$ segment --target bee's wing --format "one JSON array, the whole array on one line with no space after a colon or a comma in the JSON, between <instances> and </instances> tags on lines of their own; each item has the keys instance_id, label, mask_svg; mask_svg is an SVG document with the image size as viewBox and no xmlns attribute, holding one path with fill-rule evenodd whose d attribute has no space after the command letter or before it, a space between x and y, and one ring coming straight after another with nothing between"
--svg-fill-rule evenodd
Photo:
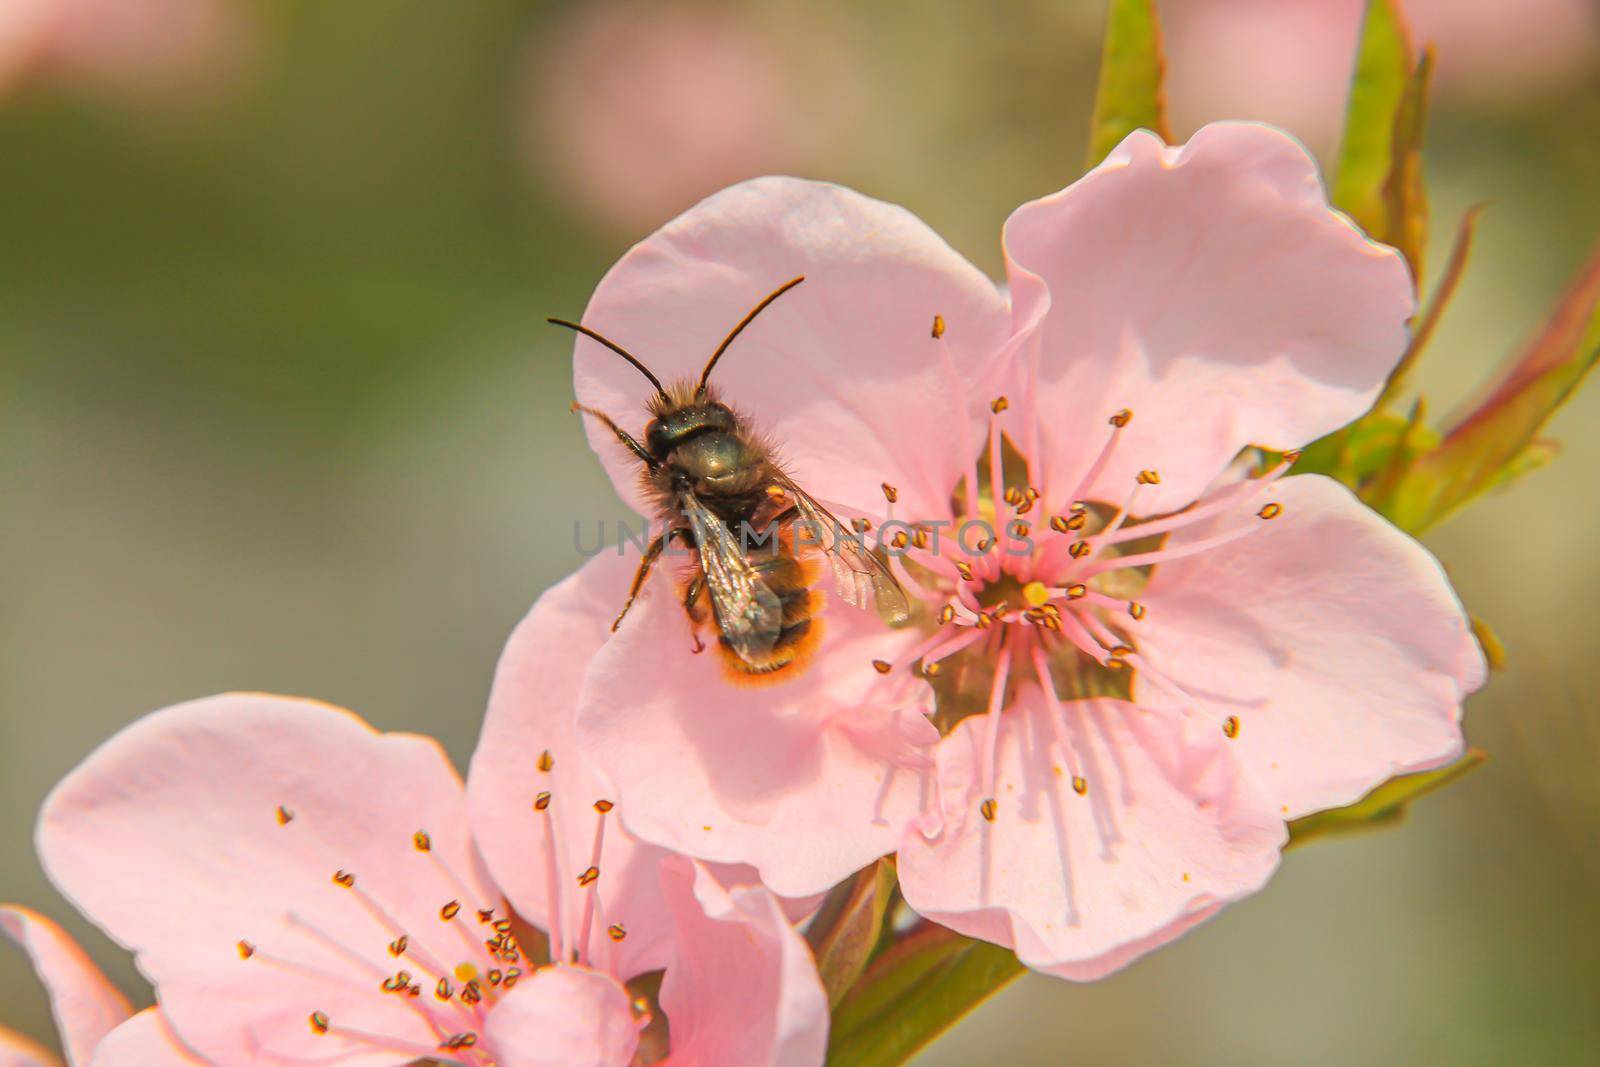
<instances>
[{"instance_id":1,"label":"bee's wing","mask_svg":"<svg viewBox=\"0 0 1600 1067\"><path fill-rule=\"evenodd\" d=\"M677 496L680 509L691 525L699 552L700 566L721 633L733 650L745 661L755 665L764 664L782 630L783 611L779 598L766 584L752 564L738 538L691 492L685 491Z\"/></svg>"},{"instance_id":2,"label":"bee's wing","mask_svg":"<svg viewBox=\"0 0 1600 1067\"><path fill-rule=\"evenodd\" d=\"M846 530L830 512L786 475L779 474L778 480L793 498L801 516L807 524L806 536L827 555L835 574L837 595L846 602L863 609L874 608L887 623L899 624L909 620L910 610L906 595L899 583L881 560L866 548L861 538Z\"/></svg>"}]
</instances>

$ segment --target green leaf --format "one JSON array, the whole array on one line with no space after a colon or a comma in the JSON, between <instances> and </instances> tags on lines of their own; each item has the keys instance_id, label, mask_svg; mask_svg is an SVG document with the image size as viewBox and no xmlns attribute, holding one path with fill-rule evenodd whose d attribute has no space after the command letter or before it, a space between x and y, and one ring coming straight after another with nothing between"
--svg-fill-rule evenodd
<instances>
[{"instance_id":1,"label":"green leaf","mask_svg":"<svg viewBox=\"0 0 1600 1067\"><path fill-rule=\"evenodd\" d=\"M1172 139L1166 116L1163 81L1165 65L1160 24L1154 0L1111 0L1108 11L1086 166L1092 169L1129 134L1140 128L1150 129L1169 143Z\"/></svg>"},{"instance_id":2,"label":"green leaf","mask_svg":"<svg viewBox=\"0 0 1600 1067\"><path fill-rule=\"evenodd\" d=\"M1556 310L1547 326L1501 373L1482 398L1448 429L1440 446L1418 457L1398 480L1390 496L1389 518L1412 533L1432 526L1481 493L1504 484L1511 477L1537 467L1550 451L1536 439L1549 418L1572 396L1600 357L1600 255L1598 251Z\"/></svg>"},{"instance_id":3,"label":"green leaf","mask_svg":"<svg viewBox=\"0 0 1600 1067\"><path fill-rule=\"evenodd\" d=\"M1368 0L1359 40L1333 194L1333 204L1348 213L1367 232L1378 237L1389 232L1389 213L1384 193L1394 167L1397 121L1413 80L1412 49L1408 31L1395 0Z\"/></svg>"},{"instance_id":4,"label":"green leaf","mask_svg":"<svg viewBox=\"0 0 1600 1067\"><path fill-rule=\"evenodd\" d=\"M1380 411L1396 399L1406 386L1410 373L1432 337L1445 309L1450 303L1463 276L1475 238L1477 224L1486 205L1478 204L1468 209L1461 219L1445 270L1421 314L1415 322L1407 349L1389 378L1374 410Z\"/></svg>"},{"instance_id":5,"label":"green leaf","mask_svg":"<svg viewBox=\"0 0 1600 1067\"><path fill-rule=\"evenodd\" d=\"M968 939L942 927L929 925L904 939L875 959L833 1015L827 1067L892 1067L903 1063L983 1001L1022 973L1023 967L1009 950L984 942Z\"/></svg>"},{"instance_id":6,"label":"green leaf","mask_svg":"<svg viewBox=\"0 0 1600 1067\"><path fill-rule=\"evenodd\" d=\"M1314 814L1294 821L1289 826L1290 839L1286 849L1298 846L1311 839L1392 825L1403 818L1411 801L1455 781L1484 763L1488 757L1480 750L1472 748L1453 764L1435 770L1396 777L1380 785L1355 804Z\"/></svg>"},{"instance_id":7,"label":"green leaf","mask_svg":"<svg viewBox=\"0 0 1600 1067\"><path fill-rule=\"evenodd\" d=\"M1373 412L1347 427L1319 440L1306 448L1293 468L1296 474L1317 473L1332 477L1353 488L1360 488L1363 483L1390 465L1408 430L1417 435L1412 420L1392 413ZM1429 444L1438 443L1436 436Z\"/></svg>"},{"instance_id":8,"label":"green leaf","mask_svg":"<svg viewBox=\"0 0 1600 1067\"><path fill-rule=\"evenodd\" d=\"M1420 288L1428 235L1428 205L1424 181L1421 151L1426 125L1427 99L1433 64L1433 50L1425 49L1415 69L1407 80L1395 115L1389 172L1382 187L1386 227L1377 233L1382 240L1401 251L1411 268L1413 285Z\"/></svg>"},{"instance_id":9,"label":"green leaf","mask_svg":"<svg viewBox=\"0 0 1600 1067\"><path fill-rule=\"evenodd\" d=\"M807 939L816 958L819 972L832 1006L838 1004L864 970L882 931L885 912L896 885L895 869L890 862L881 859L829 894L807 931Z\"/></svg>"}]
</instances>

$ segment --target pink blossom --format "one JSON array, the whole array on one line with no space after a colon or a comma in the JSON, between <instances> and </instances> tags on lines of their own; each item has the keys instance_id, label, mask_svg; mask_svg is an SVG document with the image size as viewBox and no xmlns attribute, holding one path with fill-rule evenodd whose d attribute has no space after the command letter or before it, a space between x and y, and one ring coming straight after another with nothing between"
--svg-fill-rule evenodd
<instances>
[{"instance_id":1,"label":"pink blossom","mask_svg":"<svg viewBox=\"0 0 1600 1067\"><path fill-rule=\"evenodd\" d=\"M158 1009L152 1008L135 1014L126 999L62 928L45 916L17 906L0 906L0 930L28 955L47 991L69 1067L188 1067L202 1063L178 1043ZM55 1056L20 1035L0 1027L0 1064L4 1067L55 1067L60 1061Z\"/></svg>"},{"instance_id":2,"label":"pink blossom","mask_svg":"<svg viewBox=\"0 0 1600 1067\"><path fill-rule=\"evenodd\" d=\"M782 279L808 279L753 322L715 372L723 393L780 444L795 480L847 518L922 523L898 572L921 606L912 626L889 630L867 613L833 606L813 665L758 691L732 687L695 643L671 578L661 576L594 660L579 703L579 740L619 787L624 822L642 838L705 858L752 863L780 893L814 892L898 845L902 886L912 907L958 930L1014 947L1030 966L1074 978L1101 976L1261 886L1275 869L1287 819L1353 800L1395 773L1439 765L1461 751L1460 700L1482 682L1482 658L1436 561L1326 478L1283 477L1292 457L1251 478L1235 460L1251 446L1287 453L1363 413L1404 348L1413 299L1404 262L1329 208L1313 163L1291 138L1266 126L1228 123L1208 127L1179 149L1137 132L1079 183L1017 209L1004 229L1011 300L908 213L834 186L788 179L750 181L710 198L636 247L601 281L583 321L647 361L664 381L693 374L744 310ZM620 416L642 411L652 387L616 356L581 338L575 355L578 400ZM634 460L595 422L590 437L624 499L645 512ZM593 597L620 601L621 580L592 563L574 579ZM948 689L935 723L930 676Z\"/></svg>"},{"instance_id":3,"label":"pink blossom","mask_svg":"<svg viewBox=\"0 0 1600 1067\"><path fill-rule=\"evenodd\" d=\"M1282 124L1324 153L1336 149L1365 0L1180 0L1163 6L1169 58L1168 94L1175 123L1185 131L1217 117L1250 118ZM1433 44L1437 51L1437 90L1440 96L1501 104L1569 87L1593 69L1600 52L1600 17L1590 0L1527 0L1514 4L1458 0L1408 0L1402 5L1418 45Z\"/></svg>"},{"instance_id":4,"label":"pink blossom","mask_svg":"<svg viewBox=\"0 0 1600 1067\"><path fill-rule=\"evenodd\" d=\"M466 790L436 743L424 737L377 733L349 712L304 700L249 693L215 697L157 711L110 740L56 788L41 817L38 847L52 880L92 919L137 956L176 1032L211 1063L305 1062L390 1066L437 1058L470 1065L626 1067L639 1054L683 1067L820 1064L826 1039L826 1000L808 951L773 894L755 884L726 887L706 867L632 840L610 816L609 790L571 744L571 716L589 631L604 631L569 583L543 597L529 617L564 632L560 642L515 646L502 665L486 731ZM658 1004L670 1022L670 1042L625 983L665 968ZM524 696L513 724L502 711L507 686ZM558 963L545 966L542 937Z\"/></svg>"},{"instance_id":5,"label":"pink blossom","mask_svg":"<svg viewBox=\"0 0 1600 1067\"><path fill-rule=\"evenodd\" d=\"M601 0L576 6L538 30L524 92L525 156L538 170L564 187L575 204L600 221L626 231L656 224L724 184L798 163L816 135L806 126L812 103L787 74L781 43L748 11L693 3Z\"/></svg>"},{"instance_id":6,"label":"pink blossom","mask_svg":"<svg viewBox=\"0 0 1600 1067\"><path fill-rule=\"evenodd\" d=\"M234 0L9 0L0 6L0 89L32 75L62 84L140 96L173 95L222 80L248 59L254 29L245 6Z\"/></svg>"}]
</instances>

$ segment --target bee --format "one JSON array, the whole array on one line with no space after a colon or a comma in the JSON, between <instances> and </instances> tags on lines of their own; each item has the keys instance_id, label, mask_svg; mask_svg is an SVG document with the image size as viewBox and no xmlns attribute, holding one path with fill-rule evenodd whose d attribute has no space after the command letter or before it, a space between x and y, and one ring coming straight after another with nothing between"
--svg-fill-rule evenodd
<instances>
[{"instance_id":1,"label":"bee","mask_svg":"<svg viewBox=\"0 0 1600 1067\"><path fill-rule=\"evenodd\" d=\"M553 318L548 322L576 331L608 348L641 372L655 389L641 443L606 413L575 403L572 410L591 416L607 427L641 464L641 481L655 505L663 530L644 551L626 599L611 629L618 630L666 546L676 538L698 564L683 591L683 605L696 629L707 620L703 601L708 600L721 652L730 667L753 680L772 677L805 659L820 637L812 569L800 550L815 546L830 562L839 599L861 608L874 608L885 621L896 625L910 618L907 595L884 563L785 472L769 442L709 384L711 372L739 334L775 300L805 280L802 276L785 283L758 303L715 348L699 376L666 387L646 365L622 347L581 324ZM704 648L697 635L695 652Z\"/></svg>"}]
</instances>

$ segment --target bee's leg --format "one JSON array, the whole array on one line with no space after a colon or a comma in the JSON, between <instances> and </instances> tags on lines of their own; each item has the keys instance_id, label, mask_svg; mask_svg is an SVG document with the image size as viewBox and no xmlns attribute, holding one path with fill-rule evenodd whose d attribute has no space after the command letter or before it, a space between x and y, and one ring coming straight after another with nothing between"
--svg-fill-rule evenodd
<instances>
[{"instance_id":1,"label":"bee's leg","mask_svg":"<svg viewBox=\"0 0 1600 1067\"><path fill-rule=\"evenodd\" d=\"M696 574L691 580L686 588L683 599L683 605L692 622L697 626L700 620L695 616L694 606L704 588L704 575ZM696 630L691 630L695 642L691 653L698 654L703 652L706 646Z\"/></svg>"},{"instance_id":2,"label":"bee's leg","mask_svg":"<svg viewBox=\"0 0 1600 1067\"><path fill-rule=\"evenodd\" d=\"M658 535L651 543L643 554L631 585L625 604L611 626L613 633L617 630L639 594L652 568L664 549L668 535Z\"/></svg>"},{"instance_id":3,"label":"bee's leg","mask_svg":"<svg viewBox=\"0 0 1600 1067\"><path fill-rule=\"evenodd\" d=\"M635 456L649 467L653 468L657 466L657 461L653 455L631 435L619 427L613 419L602 411L575 402L571 407L572 411L587 414L599 420L613 432L616 436Z\"/></svg>"}]
</instances>

